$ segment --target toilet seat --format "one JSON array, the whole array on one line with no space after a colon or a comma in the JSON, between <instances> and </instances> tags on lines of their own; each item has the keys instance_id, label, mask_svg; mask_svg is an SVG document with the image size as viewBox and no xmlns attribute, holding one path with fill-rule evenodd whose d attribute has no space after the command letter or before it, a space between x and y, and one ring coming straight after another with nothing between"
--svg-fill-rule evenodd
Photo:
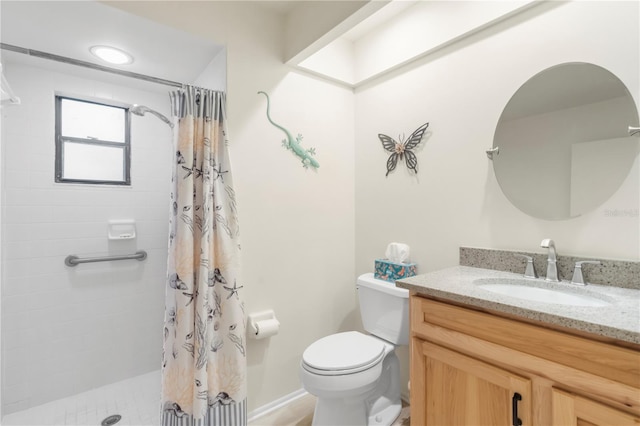
<instances>
[{"instance_id":1,"label":"toilet seat","mask_svg":"<svg viewBox=\"0 0 640 426\"><path fill-rule=\"evenodd\" d=\"M345 375L357 373L369 369L382 361L385 355L385 344L376 338L354 331L332 334L320 339L309 346L304 352L302 358L302 365L304 369L312 373L325 376Z\"/></svg>"}]
</instances>

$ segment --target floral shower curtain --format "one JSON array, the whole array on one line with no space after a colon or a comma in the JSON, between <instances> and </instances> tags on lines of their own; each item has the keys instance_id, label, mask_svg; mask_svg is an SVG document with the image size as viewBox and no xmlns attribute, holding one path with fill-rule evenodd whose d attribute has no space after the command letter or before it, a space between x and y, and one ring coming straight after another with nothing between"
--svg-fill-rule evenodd
<instances>
[{"instance_id":1,"label":"floral shower curtain","mask_svg":"<svg viewBox=\"0 0 640 426\"><path fill-rule=\"evenodd\" d=\"M234 189L232 184L225 129L225 93L188 86L170 93L174 130L175 159L173 167L167 286L164 331L162 378L162 425L221 425L246 425L246 373L245 318L239 262L239 233Z\"/></svg>"}]
</instances>

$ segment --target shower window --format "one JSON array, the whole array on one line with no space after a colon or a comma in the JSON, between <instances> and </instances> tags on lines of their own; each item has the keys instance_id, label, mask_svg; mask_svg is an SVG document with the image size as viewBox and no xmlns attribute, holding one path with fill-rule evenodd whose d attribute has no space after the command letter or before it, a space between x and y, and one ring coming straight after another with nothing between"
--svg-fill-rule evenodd
<instances>
[{"instance_id":1,"label":"shower window","mask_svg":"<svg viewBox=\"0 0 640 426\"><path fill-rule=\"evenodd\" d=\"M55 182L74 183L130 185L130 117L127 106L114 103L76 98L57 95L55 99L56 105L56 147Z\"/></svg>"}]
</instances>

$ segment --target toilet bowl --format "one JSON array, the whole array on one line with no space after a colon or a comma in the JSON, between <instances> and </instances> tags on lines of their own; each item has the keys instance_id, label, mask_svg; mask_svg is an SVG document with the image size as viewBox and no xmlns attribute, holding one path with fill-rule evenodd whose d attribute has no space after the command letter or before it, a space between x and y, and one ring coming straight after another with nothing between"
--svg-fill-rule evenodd
<instances>
[{"instance_id":1,"label":"toilet bowl","mask_svg":"<svg viewBox=\"0 0 640 426\"><path fill-rule=\"evenodd\" d=\"M317 397L313 425L360 426L372 425L389 426L398 416L401 410L399 362L394 350L396 344L406 344L408 340L408 290L396 288L394 284L375 279L372 274L366 274L358 278L359 297L364 327L371 335L350 331L329 335L314 342L304 351L300 367L300 378L304 389Z\"/></svg>"}]
</instances>

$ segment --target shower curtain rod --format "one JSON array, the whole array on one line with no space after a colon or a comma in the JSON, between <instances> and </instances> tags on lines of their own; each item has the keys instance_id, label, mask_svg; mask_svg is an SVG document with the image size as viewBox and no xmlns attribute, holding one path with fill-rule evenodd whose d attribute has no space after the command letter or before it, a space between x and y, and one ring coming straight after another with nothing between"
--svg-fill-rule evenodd
<instances>
[{"instance_id":1,"label":"shower curtain rod","mask_svg":"<svg viewBox=\"0 0 640 426\"><path fill-rule=\"evenodd\" d=\"M118 69L100 65L89 62L53 54L45 52L21 47L4 43L0 43L0 47L1 49L23 54L44 59L65 63L123 76L174 87L184 87L185 84L178 82L142 74Z\"/></svg>"}]
</instances>

